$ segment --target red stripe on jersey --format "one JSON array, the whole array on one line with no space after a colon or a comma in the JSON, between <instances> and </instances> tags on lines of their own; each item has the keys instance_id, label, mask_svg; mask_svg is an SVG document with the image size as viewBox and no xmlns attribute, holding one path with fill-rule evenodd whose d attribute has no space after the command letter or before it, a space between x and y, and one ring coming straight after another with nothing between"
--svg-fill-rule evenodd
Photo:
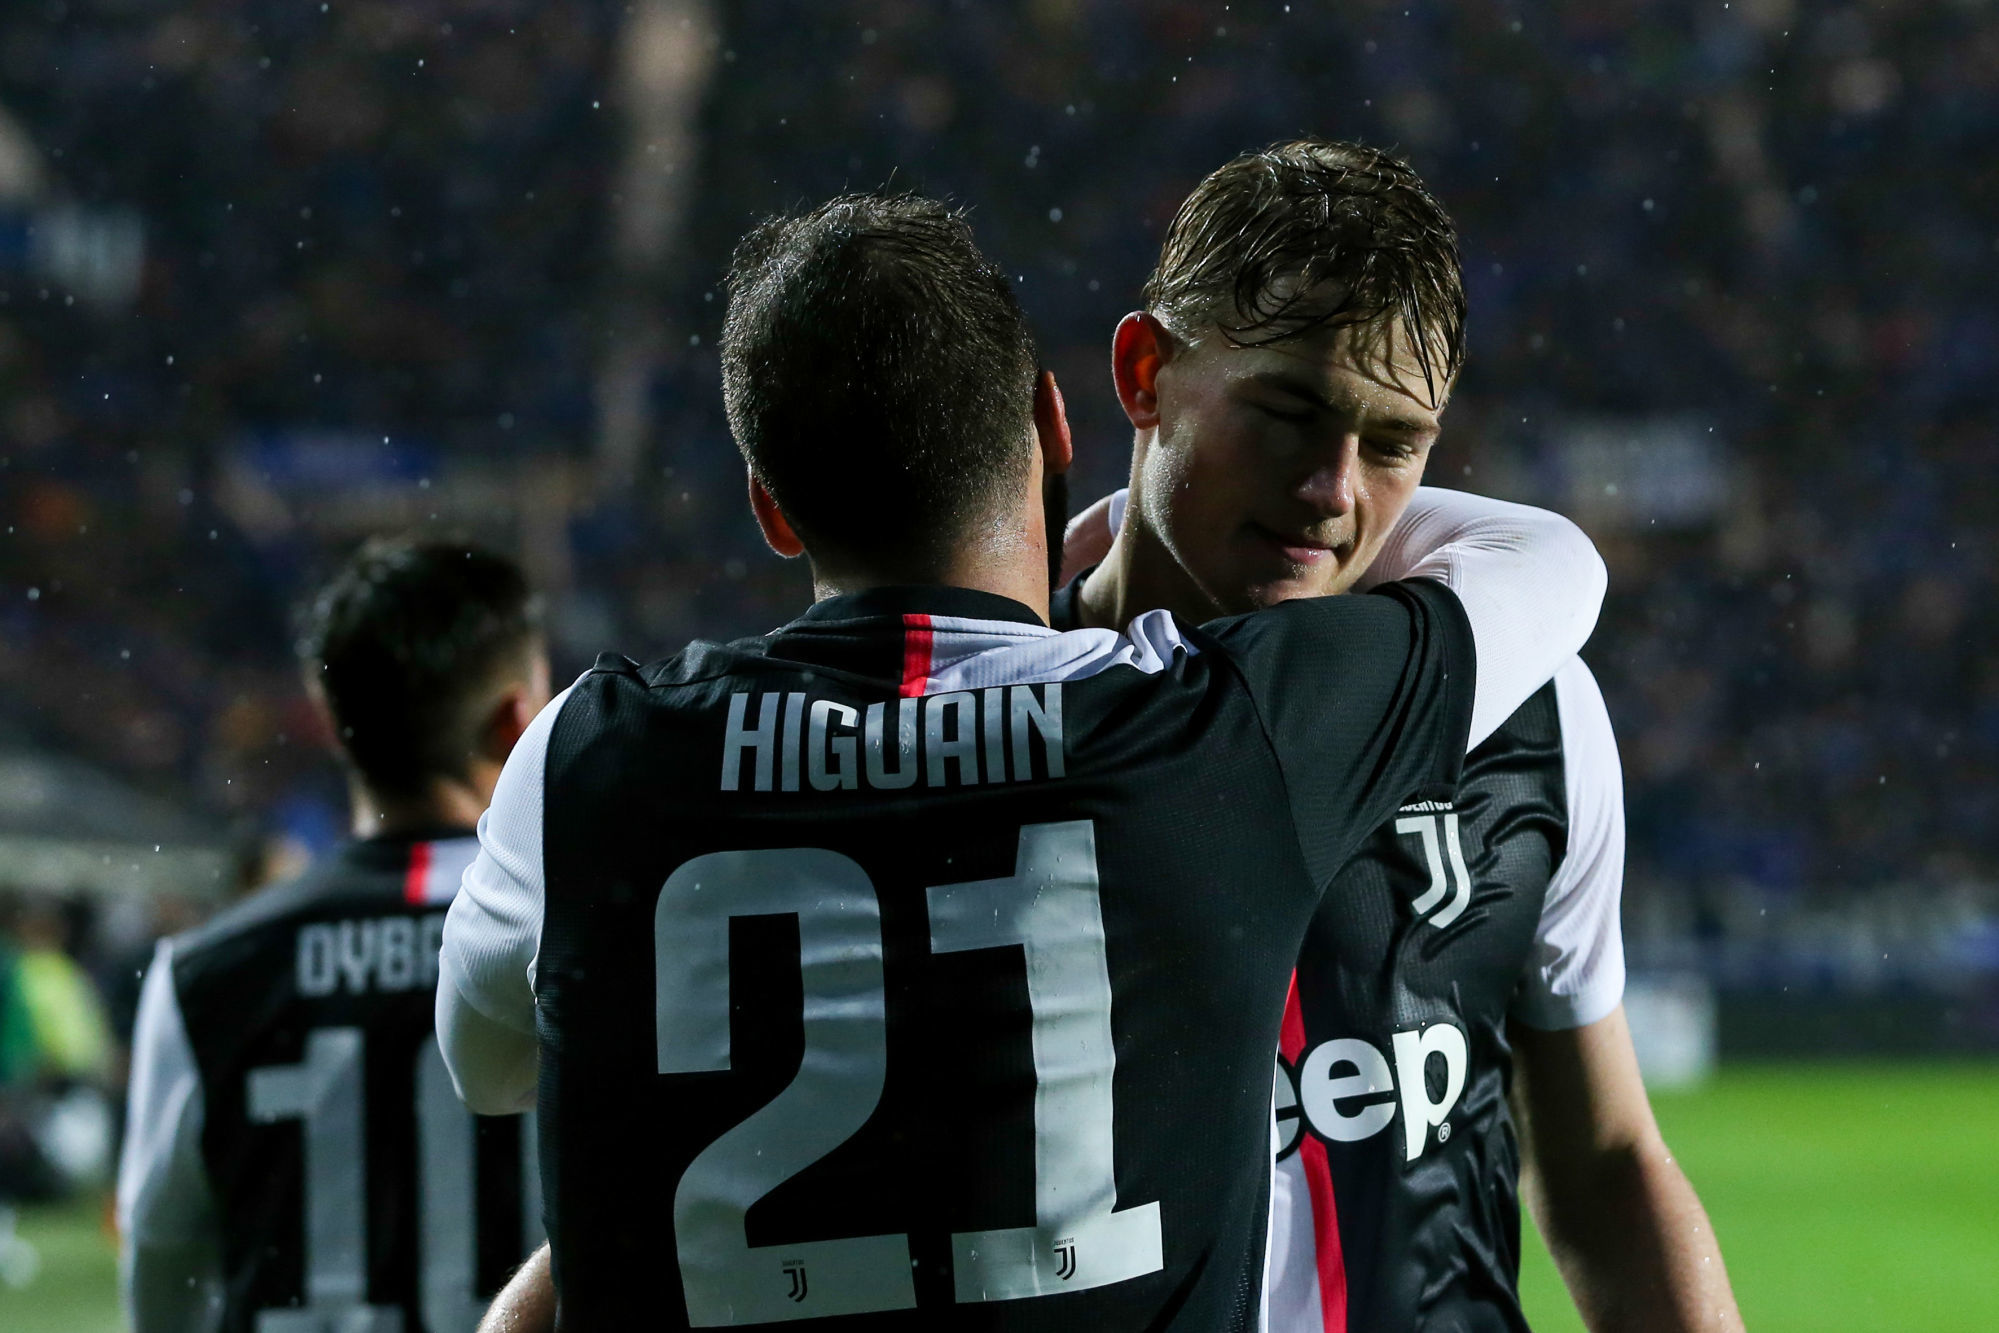
<instances>
[{"instance_id":1,"label":"red stripe on jersey","mask_svg":"<svg viewBox=\"0 0 1999 1333\"><path fill-rule=\"evenodd\" d=\"M429 874L432 862L432 845L428 842L417 842L412 846L404 883L404 898L406 903L413 906L421 906L427 902L427 890Z\"/></svg>"},{"instance_id":2,"label":"red stripe on jersey","mask_svg":"<svg viewBox=\"0 0 1999 1333\"><path fill-rule=\"evenodd\" d=\"M901 697L921 697L927 686L932 664L933 640L932 618L926 614L909 613L903 616L904 636L903 671L900 692Z\"/></svg>"},{"instance_id":3,"label":"red stripe on jersey","mask_svg":"<svg viewBox=\"0 0 1999 1333\"><path fill-rule=\"evenodd\" d=\"M1301 1125L1298 1156L1312 1208L1316 1264L1325 1333L1347 1333L1347 1284L1330 1168L1325 1144ZM1305 1050L1306 1038L1295 970L1292 976L1280 1035L1280 1050L1286 1060L1295 1066Z\"/></svg>"},{"instance_id":4,"label":"red stripe on jersey","mask_svg":"<svg viewBox=\"0 0 1999 1333\"><path fill-rule=\"evenodd\" d=\"M1285 1061L1295 1064L1304 1052L1305 1034L1298 989L1297 973L1294 969L1290 979L1280 1036L1280 1051Z\"/></svg>"}]
</instances>

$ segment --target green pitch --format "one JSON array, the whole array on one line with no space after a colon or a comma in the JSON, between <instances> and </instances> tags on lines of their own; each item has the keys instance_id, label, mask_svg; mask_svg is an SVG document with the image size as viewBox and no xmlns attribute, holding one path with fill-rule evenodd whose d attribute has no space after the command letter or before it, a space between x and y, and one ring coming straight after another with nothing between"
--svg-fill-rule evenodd
<instances>
[{"instance_id":1,"label":"green pitch","mask_svg":"<svg viewBox=\"0 0 1999 1333\"><path fill-rule=\"evenodd\" d=\"M1697 1093L1659 1093L1654 1100L1667 1137L1711 1210L1749 1327L1759 1333L1914 1330L1936 1333L1999 1328L1999 1065L1796 1065L1733 1067ZM24 1290L0 1286L0 1327L11 1333L110 1333L118 1328L114 1256L95 1201L26 1215L21 1230L41 1251L41 1274ZM1541 1246L1530 1238L1523 1280L1530 1315L1540 1333L1566 1333L1581 1327Z\"/></svg>"},{"instance_id":2,"label":"green pitch","mask_svg":"<svg viewBox=\"0 0 1999 1333\"><path fill-rule=\"evenodd\" d=\"M1748 1328L1758 1333L1911 1330L1938 1333L1999 1328L1999 1065L1840 1064L1731 1067L1698 1092L1655 1094L1653 1100L1665 1136L1710 1211ZM1538 1238L1529 1238L1521 1279L1527 1311L1539 1333L1565 1333L1583 1328Z\"/></svg>"}]
</instances>

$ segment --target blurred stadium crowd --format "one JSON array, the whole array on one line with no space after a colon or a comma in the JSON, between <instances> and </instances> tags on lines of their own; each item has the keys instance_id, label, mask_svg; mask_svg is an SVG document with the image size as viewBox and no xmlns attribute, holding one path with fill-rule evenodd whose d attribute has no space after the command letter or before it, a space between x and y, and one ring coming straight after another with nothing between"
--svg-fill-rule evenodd
<instances>
[{"instance_id":1,"label":"blurred stadium crowd","mask_svg":"<svg viewBox=\"0 0 1999 1333\"><path fill-rule=\"evenodd\" d=\"M1977 976L1973 1020L1999 1041L1999 643L1993 633L1999 420L1999 10L1992 3L1615 2L1289 5L1079 0L659 0L538 6L523 0L33 0L0 17L0 753L80 759L218 841L246 831L319 847L341 832L343 796L292 666L288 608L315 575L368 531L448 527L522 553L547 595L560 668L778 624L808 595L804 573L767 555L747 518L716 384L717 278L734 237L758 214L848 188L902 184L962 200L988 249L1010 262L1079 429L1079 502L1119 482L1128 439L1107 383L1108 334L1137 293L1171 209L1201 175L1240 149L1306 130L1400 147L1458 219L1471 295L1470 353L1431 479L1561 507L1584 521L1612 563L1612 596L1590 652L1622 737L1632 834L1627 919L1635 957L1773 987L1837 973L1912 987ZM97 897L66 935L116 997L171 899L139 912ZM55 937L43 885L13 884L13 977ZM0 835L34 835L20 780L0 805Z\"/></svg>"}]
</instances>

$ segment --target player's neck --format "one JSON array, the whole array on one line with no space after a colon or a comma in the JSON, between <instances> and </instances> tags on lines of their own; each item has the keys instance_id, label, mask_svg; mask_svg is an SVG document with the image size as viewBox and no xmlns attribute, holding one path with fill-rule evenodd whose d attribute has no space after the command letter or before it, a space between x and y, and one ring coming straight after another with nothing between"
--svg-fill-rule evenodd
<instances>
[{"instance_id":1,"label":"player's neck","mask_svg":"<svg viewBox=\"0 0 1999 1333\"><path fill-rule=\"evenodd\" d=\"M475 776L467 780L434 778L421 793L393 796L372 790L358 781L350 779L351 831L356 838L390 837L425 833L472 832L490 800L490 784ZM488 788L483 796L479 789L482 784Z\"/></svg>"},{"instance_id":2,"label":"player's neck","mask_svg":"<svg viewBox=\"0 0 1999 1333\"><path fill-rule=\"evenodd\" d=\"M1078 602L1081 619L1088 626L1122 630L1136 615L1162 608L1191 623L1201 623L1224 613L1185 572L1166 547L1132 514L1116 536L1109 553L1083 584Z\"/></svg>"},{"instance_id":3,"label":"player's neck","mask_svg":"<svg viewBox=\"0 0 1999 1333\"><path fill-rule=\"evenodd\" d=\"M1045 531L1037 516L1032 520L993 525L956 548L940 564L886 568L830 567L814 560L814 600L862 592L877 587L940 585L990 593L1024 604L1047 624L1050 612L1049 569Z\"/></svg>"}]
</instances>

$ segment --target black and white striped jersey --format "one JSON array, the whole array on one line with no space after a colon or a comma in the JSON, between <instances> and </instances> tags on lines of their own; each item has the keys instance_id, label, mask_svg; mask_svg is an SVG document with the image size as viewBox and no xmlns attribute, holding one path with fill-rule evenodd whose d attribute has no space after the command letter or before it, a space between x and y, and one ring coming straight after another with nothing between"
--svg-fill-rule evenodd
<instances>
[{"instance_id":1,"label":"black and white striped jersey","mask_svg":"<svg viewBox=\"0 0 1999 1333\"><path fill-rule=\"evenodd\" d=\"M194 931L161 943L145 982L135 1035L130 1113L118 1195L136 1329L218 1329L237 1333L471 1333L495 1291L541 1237L535 1136L515 1117L475 1120L457 1100L432 1032L437 951L447 906L478 846L462 834L443 838L385 838L349 843L298 881L249 898ZM204 1303L190 1303L175 1289L191 1282L214 1292Z\"/></svg>"},{"instance_id":2,"label":"black and white striped jersey","mask_svg":"<svg viewBox=\"0 0 1999 1333\"><path fill-rule=\"evenodd\" d=\"M1327 889L1300 953L1277 1056L1279 1159L1273 1183L1269 1314L1272 1333L1331 1333L1380 1329L1525 1330L1519 1299L1518 1147L1507 1098L1512 1072L1509 1020L1544 1029L1580 1027L1610 1014L1621 999L1624 974L1618 916L1624 841L1621 780L1614 736L1597 686L1580 659L1573 659L1471 751L1455 794L1408 802L1368 838ZM1493 503L1425 487L1410 508L1412 516ZM1086 573L1054 596L1051 620L1060 629L1081 623L1078 598ZM1409 559L1393 537L1374 573ZM1124 494L1111 496L1109 526L1121 523Z\"/></svg>"},{"instance_id":3,"label":"black and white striped jersey","mask_svg":"<svg viewBox=\"0 0 1999 1333\"><path fill-rule=\"evenodd\" d=\"M1350 1329L1448 1328L1473 1333L1524 1333L1527 1324L1519 1303L1519 1148L1507 1097L1513 1068L1508 1021L1549 1029L1583 1026L1609 1014L1621 1000L1624 975L1618 917L1623 851L1621 785L1614 739L1595 681L1576 658L1468 756L1459 789L1449 800L1410 802L1374 835L1330 886L1307 934L1285 1019L1279 1066L1280 1159L1273 1187L1270 1326L1274 1333L1343 1333Z\"/></svg>"},{"instance_id":4,"label":"black and white striped jersey","mask_svg":"<svg viewBox=\"0 0 1999 1333\"><path fill-rule=\"evenodd\" d=\"M606 659L538 718L511 758L446 930L440 992L499 1020L538 1023L544 1185L565 1329L719 1327L811 1320L840 1330L1248 1330L1259 1322L1270 1169L1271 1071L1292 965L1320 891L1368 833L1404 804L1454 793L1471 713L1474 647L1460 603L1442 586L1410 582L1375 595L1302 602L1192 631L1160 612L1113 631L1052 632L1022 605L965 589L885 589L828 600L762 640L698 645L651 667Z\"/></svg>"}]
</instances>

